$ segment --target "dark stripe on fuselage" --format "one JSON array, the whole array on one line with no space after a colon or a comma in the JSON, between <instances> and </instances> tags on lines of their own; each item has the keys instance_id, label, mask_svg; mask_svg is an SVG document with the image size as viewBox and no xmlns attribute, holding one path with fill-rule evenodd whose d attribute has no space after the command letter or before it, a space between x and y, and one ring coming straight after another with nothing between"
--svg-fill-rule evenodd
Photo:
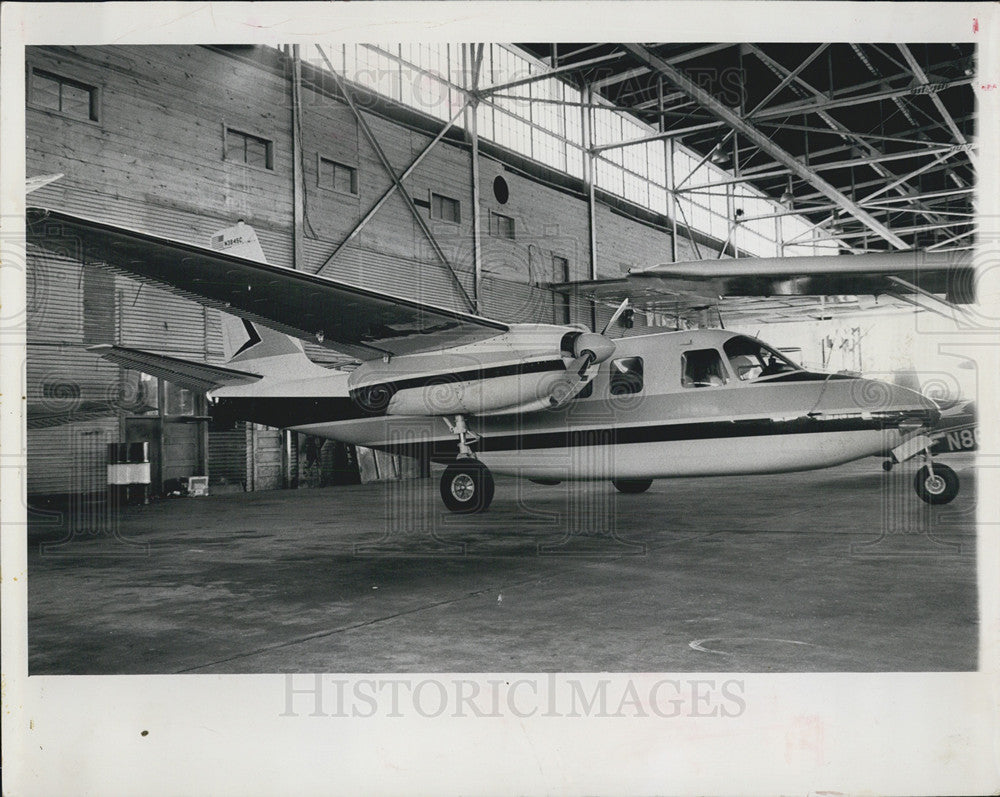
<instances>
[{"instance_id":1,"label":"dark stripe on fuselage","mask_svg":"<svg viewBox=\"0 0 1000 797\"><path fill-rule=\"evenodd\" d=\"M350 397L228 397L219 399L208 409L215 422L226 425L236 421L249 421L280 428L284 428L303 425L353 420L376 417L384 413L365 411Z\"/></svg>"},{"instance_id":2,"label":"dark stripe on fuselage","mask_svg":"<svg viewBox=\"0 0 1000 797\"><path fill-rule=\"evenodd\" d=\"M568 430L510 435L484 436L478 445L478 450L482 452L580 447L747 437L877 430L896 427L902 419L897 413L889 417L820 419L804 417L788 421L779 421L769 418L727 421L714 421L581 430Z\"/></svg>"}]
</instances>

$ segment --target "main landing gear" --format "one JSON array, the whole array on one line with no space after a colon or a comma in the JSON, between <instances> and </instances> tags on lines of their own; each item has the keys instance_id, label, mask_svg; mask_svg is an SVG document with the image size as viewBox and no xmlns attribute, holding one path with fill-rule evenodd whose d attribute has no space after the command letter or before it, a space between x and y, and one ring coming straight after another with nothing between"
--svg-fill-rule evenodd
<instances>
[{"instance_id":1,"label":"main landing gear","mask_svg":"<svg viewBox=\"0 0 1000 797\"><path fill-rule=\"evenodd\" d=\"M931 452L932 440L924 435L917 435L895 448L883 463L884 470L891 471L895 463L905 461L921 454L926 462L917 472L914 479L914 489L918 496L925 502L932 505L948 504L957 496L960 488L959 478L953 469L943 464L934 461Z\"/></svg>"},{"instance_id":2,"label":"main landing gear","mask_svg":"<svg viewBox=\"0 0 1000 797\"><path fill-rule=\"evenodd\" d=\"M440 482L440 493L445 506L452 512L463 514L471 514L485 511L490 505L494 497L495 483L490 470L476 458L469 444L469 433L462 415L457 415L454 425L449 424L450 429L458 436L459 455L456 461L447 467Z\"/></svg>"}]
</instances>

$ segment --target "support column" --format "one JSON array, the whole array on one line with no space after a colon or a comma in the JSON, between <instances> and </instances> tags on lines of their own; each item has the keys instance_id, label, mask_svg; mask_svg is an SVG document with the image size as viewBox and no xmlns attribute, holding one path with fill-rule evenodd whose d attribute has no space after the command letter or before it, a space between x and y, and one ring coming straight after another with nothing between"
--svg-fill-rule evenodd
<instances>
[{"instance_id":1,"label":"support column","mask_svg":"<svg viewBox=\"0 0 1000 797\"><path fill-rule=\"evenodd\" d=\"M474 57L471 76L470 99L465 111L465 126L471 146L472 214L472 238L474 271L472 296L474 312L481 312L482 248L482 228L480 158L478 130L478 107L479 101L475 94L478 88L484 45L480 44ZM463 45L463 60L468 61L467 54L471 45Z\"/></svg>"},{"instance_id":2,"label":"support column","mask_svg":"<svg viewBox=\"0 0 1000 797\"><path fill-rule=\"evenodd\" d=\"M668 137L665 141L666 159L666 175L668 211L671 221L671 250L672 262L677 262L678 258L678 220L677 195L675 189L674 150L674 139Z\"/></svg>"},{"instance_id":3,"label":"support column","mask_svg":"<svg viewBox=\"0 0 1000 797\"><path fill-rule=\"evenodd\" d=\"M293 219L292 224L293 268L300 269L304 267L304 257L301 237L304 221L303 147L301 138L302 124L301 114L302 110L301 91L301 63L299 45L291 45L291 84L292 96L291 133L293 166L292 170L293 182Z\"/></svg>"},{"instance_id":4,"label":"support column","mask_svg":"<svg viewBox=\"0 0 1000 797\"><path fill-rule=\"evenodd\" d=\"M595 281L598 277L598 268L595 193L594 185L595 181L595 156L592 150L593 144L593 102L594 92L589 85L584 88L585 103L581 109L584 155L584 181L587 189L588 203L588 224L590 259L590 279Z\"/></svg>"}]
</instances>

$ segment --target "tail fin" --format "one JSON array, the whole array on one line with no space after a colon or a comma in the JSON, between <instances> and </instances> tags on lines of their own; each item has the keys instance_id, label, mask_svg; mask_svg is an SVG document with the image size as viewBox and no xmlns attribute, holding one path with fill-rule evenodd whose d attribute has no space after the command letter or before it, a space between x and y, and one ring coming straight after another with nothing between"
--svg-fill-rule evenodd
<instances>
[{"instance_id":1,"label":"tail fin","mask_svg":"<svg viewBox=\"0 0 1000 797\"><path fill-rule=\"evenodd\" d=\"M311 369L321 368L306 357L301 341L284 334L223 312L222 318L223 347L227 362L245 365L253 360L253 371L266 374L269 370L286 372L291 368L307 366ZM234 226L221 231L212 237L211 244L213 249L263 263L267 261L255 232L252 227L241 220Z\"/></svg>"}]
</instances>

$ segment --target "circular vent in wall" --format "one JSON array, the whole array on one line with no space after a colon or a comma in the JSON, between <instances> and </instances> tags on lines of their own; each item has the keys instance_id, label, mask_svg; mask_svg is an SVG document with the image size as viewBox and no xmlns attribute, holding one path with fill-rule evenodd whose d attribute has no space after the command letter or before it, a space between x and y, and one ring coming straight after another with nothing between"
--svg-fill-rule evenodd
<instances>
[{"instance_id":1,"label":"circular vent in wall","mask_svg":"<svg viewBox=\"0 0 1000 797\"><path fill-rule=\"evenodd\" d=\"M497 176L493 182L493 190L495 198L501 205L506 204L509 198L509 188L507 183L503 176Z\"/></svg>"}]
</instances>

